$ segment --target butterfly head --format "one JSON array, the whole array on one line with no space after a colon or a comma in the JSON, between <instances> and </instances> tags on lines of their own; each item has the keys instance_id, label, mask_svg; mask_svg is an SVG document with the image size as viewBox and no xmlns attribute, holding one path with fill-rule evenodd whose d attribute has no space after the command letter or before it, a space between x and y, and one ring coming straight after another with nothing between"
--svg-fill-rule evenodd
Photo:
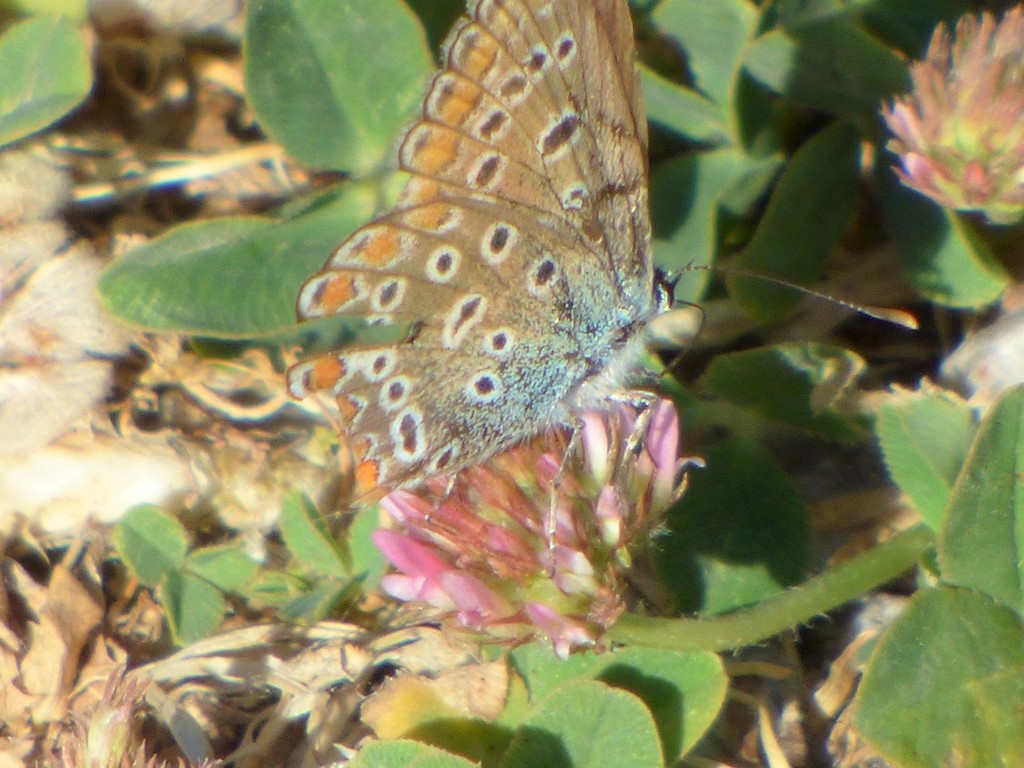
<instances>
[{"instance_id":1,"label":"butterfly head","mask_svg":"<svg viewBox=\"0 0 1024 768\"><path fill-rule=\"evenodd\" d=\"M653 295L653 305L655 308L655 315L660 314L670 309L674 301L674 292L680 278L679 275L671 276L664 271L660 267L655 267L652 293Z\"/></svg>"}]
</instances>

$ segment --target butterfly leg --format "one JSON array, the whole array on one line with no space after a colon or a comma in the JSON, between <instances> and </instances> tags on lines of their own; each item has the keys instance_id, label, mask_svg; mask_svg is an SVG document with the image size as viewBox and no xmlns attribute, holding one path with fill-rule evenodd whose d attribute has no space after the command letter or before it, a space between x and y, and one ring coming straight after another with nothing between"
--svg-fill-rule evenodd
<instances>
[{"instance_id":1,"label":"butterfly leg","mask_svg":"<svg viewBox=\"0 0 1024 768\"><path fill-rule=\"evenodd\" d=\"M549 507L545 523L545 539L549 550L554 548L557 520L557 505L558 497L565 471L579 446L583 429L583 421L576 418L572 426L570 436L564 451L557 471L552 481L549 499Z\"/></svg>"},{"instance_id":2,"label":"butterfly leg","mask_svg":"<svg viewBox=\"0 0 1024 768\"><path fill-rule=\"evenodd\" d=\"M441 476L445 479L445 488L439 497L434 496L433 506L432 510L428 511L425 516L425 521L429 523L433 511L440 509L454 494L460 474L456 472L445 476Z\"/></svg>"},{"instance_id":3,"label":"butterfly leg","mask_svg":"<svg viewBox=\"0 0 1024 768\"><path fill-rule=\"evenodd\" d=\"M614 482L616 486L623 482L629 470L631 459L636 459L642 451L643 443L647 436L654 414L655 406L659 398L655 392L643 390L632 390L615 397L615 401L628 405L639 412L631 431L625 442L625 449L620 455L614 476ZM691 467L703 468L705 464L700 458L693 457L688 459L678 467L674 493L668 501L669 506L674 505L683 495L688 485L688 475L687 470Z\"/></svg>"},{"instance_id":4,"label":"butterfly leg","mask_svg":"<svg viewBox=\"0 0 1024 768\"><path fill-rule=\"evenodd\" d=\"M609 396L609 401L613 406L620 404L627 405L634 409L638 414L632 428L622 444L624 450L619 450L619 435L612 435L612 448L618 456L612 479L613 484L620 485L625 479L631 461L639 455L653 415L653 406L659 397L653 392L644 390L631 390L620 395ZM570 436L557 471L553 479L549 501L549 508L545 526L545 536L549 550L554 546L557 521L557 505L559 491L564 474L569 464L579 447L584 429L583 419L576 418L572 426ZM614 429L617 423L616 419L611 419L608 425Z\"/></svg>"},{"instance_id":5,"label":"butterfly leg","mask_svg":"<svg viewBox=\"0 0 1024 768\"><path fill-rule=\"evenodd\" d=\"M624 449L620 455L614 475L613 482L617 485L622 482L629 466L629 462L639 456L653 416L654 406L658 399L657 394L651 391L643 390L630 390L618 395L614 395L609 398L611 402L626 405L632 408L638 413L629 434L625 437Z\"/></svg>"}]
</instances>

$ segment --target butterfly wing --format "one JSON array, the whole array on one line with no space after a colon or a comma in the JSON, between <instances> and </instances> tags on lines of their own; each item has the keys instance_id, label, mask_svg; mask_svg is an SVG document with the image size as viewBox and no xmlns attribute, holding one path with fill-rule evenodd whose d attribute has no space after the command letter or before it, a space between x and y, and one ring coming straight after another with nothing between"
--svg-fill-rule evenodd
<instances>
[{"instance_id":1,"label":"butterfly wing","mask_svg":"<svg viewBox=\"0 0 1024 768\"><path fill-rule=\"evenodd\" d=\"M303 319L337 313L361 314L381 322L413 323L413 334L399 345L350 348L300 363L289 372L290 390L297 397L322 389L336 396L366 484L402 485L477 462L546 426L578 384L607 363L619 327L650 317L652 279L646 192L646 127L633 60L635 56L628 8L623 0L479 0L446 43L446 65L428 88L421 118L410 128L399 149L399 164L411 177L395 208L355 232L301 289L297 310Z\"/></svg>"}]
</instances>

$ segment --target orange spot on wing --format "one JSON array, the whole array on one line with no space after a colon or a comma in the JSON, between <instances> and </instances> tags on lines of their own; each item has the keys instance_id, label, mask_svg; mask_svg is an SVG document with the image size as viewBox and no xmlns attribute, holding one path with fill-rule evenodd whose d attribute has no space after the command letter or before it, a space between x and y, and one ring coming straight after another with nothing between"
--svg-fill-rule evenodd
<instances>
[{"instance_id":1,"label":"orange spot on wing","mask_svg":"<svg viewBox=\"0 0 1024 768\"><path fill-rule=\"evenodd\" d=\"M496 40L488 35L481 35L476 40L476 44L466 50L465 60L461 63L463 71L473 79L480 80L486 75L493 65L498 53L498 45Z\"/></svg>"},{"instance_id":2,"label":"orange spot on wing","mask_svg":"<svg viewBox=\"0 0 1024 768\"><path fill-rule=\"evenodd\" d=\"M308 378L309 387L314 390L319 390L331 388L347 374L347 369L343 362L334 357L325 357L318 360L310 371Z\"/></svg>"},{"instance_id":3,"label":"orange spot on wing","mask_svg":"<svg viewBox=\"0 0 1024 768\"><path fill-rule=\"evenodd\" d=\"M364 460L359 462L355 470L354 475L355 485L354 489L356 497L361 497L379 488L378 484L380 472L379 471L379 462L372 460Z\"/></svg>"},{"instance_id":4,"label":"orange spot on wing","mask_svg":"<svg viewBox=\"0 0 1024 768\"><path fill-rule=\"evenodd\" d=\"M335 312L358 295L355 286L355 279L353 275L347 274L337 274L322 284L316 300L325 313Z\"/></svg>"},{"instance_id":5,"label":"orange spot on wing","mask_svg":"<svg viewBox=\"0 0 1024 768\"><path fill-rule=\"evenodd\" d=\"M340 415L347 421L350 422L357 416L362 409L363 405L348 397L339 395L336 400Z\"/></svg>"},{"instance_id":6,"label":"orange spot on wing","mask_svg":"<svg viewBox=\"0 0 1024 768\"><path fill-rule=\"evenodd\" d=\"M427 174L434 174L452 165L458 157L458 140L456 136L450 133L432 129L428 129L429 134L416 143L413 154L412 163L415 169Z\"/></svg>"},{"instance_id":7,"label":"orange spot on wing","mask_svg":"<svg viewBox=\"0 0 1024 768\"><path fill-rule=\"evenodd\" d=\"M451 214L451 206L440 203L434 203L410 211L407 215L407 220L413 227L428 231L436 231L446 222Z\"/></svg>"},{"instance_id":8,"label":"orange spot on wing","mask_svg":"<svg viewBox=\"0 0 1024 768\"><path fill-rule=\"evenodd\" d=\"M451 80L445 84L451 88L437 98L437 116L440 121L449 125L460 126L464 123L467 117L478 106L481 96L481 91L475 86L462 80Z\"/></svg>"},{"instance_id":9,"label":"orange spot on wing","mask_svg":"<svg viewBox=\"0 0 1024 768\"><path fill-rule=\"evenodd\" d=\"M367 265L378 266L383 266L393 261L398 254L400 243L398 234L392 228L383 228L377 230L372 234L364 247L351 255Z\"/></svg>"},{"instance_id":10,"label":"orange spot on wing","mask_svg":"<svg viewBox=\"0 0 1024 768\"><path fill-rule=\"evenodd\" d=\"M368 454L372 446L372 442L367 437L363 436L350 441L349 448L356 462L362 461Z\"/></svg>"},{"instance_id":11,"label":"orange spot on wing","mask_svg":"<svg viewBox=\"0 0 1024 768\"><path fill-rule=\"evenodd\" d=\"M436 181L419 178L412 178L404 188L399 201L399 205L417 205L435 200L440 196L440 186Z\"/></svg>"}]
</instances>

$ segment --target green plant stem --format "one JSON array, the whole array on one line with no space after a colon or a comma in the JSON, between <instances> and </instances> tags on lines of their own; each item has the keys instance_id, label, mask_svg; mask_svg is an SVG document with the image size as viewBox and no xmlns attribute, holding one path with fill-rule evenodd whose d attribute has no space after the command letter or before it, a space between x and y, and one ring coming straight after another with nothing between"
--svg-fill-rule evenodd
<instances>
[{"instance_id":1,"label":"green plant stem","mask_svg":"<svg viewBox=\"0 0 1024 768\"><path fill-rule=\"evenodd\" d=\"M675 619L626 614L608 631L607 638L619 643L675 650L700 650L721 651L735 649L757 643L805 622L884 584L914 566L922 554L934 545L934 534L927 526L920 524L830 570L757 605L720 616L703 619Z\"/></svg>"}]
</instances>

